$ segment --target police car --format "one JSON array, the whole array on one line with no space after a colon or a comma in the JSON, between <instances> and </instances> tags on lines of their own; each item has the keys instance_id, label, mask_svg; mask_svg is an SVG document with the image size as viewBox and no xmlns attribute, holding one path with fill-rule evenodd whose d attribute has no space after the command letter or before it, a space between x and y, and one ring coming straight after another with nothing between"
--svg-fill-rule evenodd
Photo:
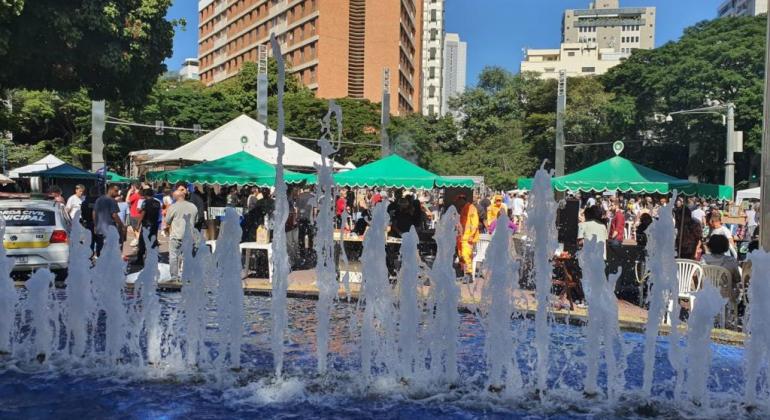
<instances>
[{"instance_id":1,"label":"police car","mask_svg":"<svg viewBox=\"0 0 770 420\"><path fill-rule=\"evenodd\" d=\"M71 221L61 205L53 201L25 199L11 199L9 200L0 200L0 216L4 221L6 227L3 242L7 255L15 260L13 271L14 277L24 276L39 268L48 268L57 274L57 280L63 280L66 275L69 254L68 239Z\"/></svg>"}]
</instances>

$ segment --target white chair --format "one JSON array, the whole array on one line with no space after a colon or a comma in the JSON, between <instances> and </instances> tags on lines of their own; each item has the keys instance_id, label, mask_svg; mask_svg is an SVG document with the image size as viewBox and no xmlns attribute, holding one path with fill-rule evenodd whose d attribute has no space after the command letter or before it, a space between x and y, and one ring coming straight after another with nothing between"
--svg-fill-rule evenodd
<instances>
[{"instance_id":1,"label":"white chair","mask_svg":"<svg viewBox=\"0 0 770 420\"><path fill-rule=\"evenodd\" d=\"M699 289L703 274L702 266L699 262L687 259L676 259L677 269L677 281L678 285L677 302L678 305L678 299L687 299L690 304L690 312L694 307L695 298L693 293ZM668 313L666 324L670 323L670 317L673 312L675 302L673 298L669 298Z\"/></svg>"},{"instance_id":2,"label":"white chair","mask_svg":"<svg viewBox=\"0 0 770 420\"><path fill-rule=\"evenodd\" d=\"M476 272L477 266L485 261L487 249L491 241L491 234L480 234L479 239L476 245L474 256L472 260L472 272L475 278L476 276Z\"/></svg>"},{"instance_id":3,"label":"white chair","mask_svg":"<svg viewBox=\"0 0 770 420\"><path fill-rule=\"evenodd\" d=\"M728 317L728 310L730 319L732 323L737 315L737 302L731 272L724 267L712 265L702 265L703 275L703 283L708 282L714 286L728 302L725 307L727 311L723 310L720 317L720 324L724 325L726 317Z\"/></svg>"},{"instance_id":4,"label":"white chair","mask_svg":"<svg viewBox=\"0 0 770 420\"><path fill-rule=\"evenodd\" d=\"M627 221L624 228L625 232L624 238L627 239L635 239L634 221Z\"/></svg>"}]
</instances>

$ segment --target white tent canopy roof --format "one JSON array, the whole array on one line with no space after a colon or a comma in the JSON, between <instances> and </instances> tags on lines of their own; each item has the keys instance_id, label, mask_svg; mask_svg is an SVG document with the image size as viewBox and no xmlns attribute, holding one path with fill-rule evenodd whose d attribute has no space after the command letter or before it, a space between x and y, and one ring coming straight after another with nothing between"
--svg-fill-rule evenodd
<instances>
[{"instance_id":1,"label":"white tent canopy roof","mask_svg":"<svg viewBox=\"0 0 770 420\"><path fill-rule=\"evenodd\" d=\"M148 163L168 163L182 161L198 162L215 160L241 151L245 151L271 164L277 164L277 149L266 147L264 143L266 128L268 132L268 137L270 144L275 144L276 132L246 115L242 115L214 130L176 149L156 157ZM289 138L284 136L283 140L285 145L284 166L295 168L314 169L314 164L321 164L321 158L319 154ZM343 167L339 163L335 163L335 167Z\"/></svg>"},{"instance_id":2,"label":"white tent canopy roof","mask_svg":"<svg viewBox=\"0 0 770 420\"><path fill-rule=\"evenodd\" d=\"M9 178L19 178L20 174L30 173L42 171L59 166L65 162L53 155L49 154L43 158L33 163L19 168L13 169L9 171Z\"/></svg>"},{"instance_id":3,"label":"white tent canopy roof","mask_svg":"<svg viewBox=\"0 0 770 420\"><path fill-rule=\"evenodd\" d=\"M744 200L759 200L761 195L760 186L755 188L747 189L738 191L736 195L736 203L740 203Z\"/></svg>"}]
</instances>

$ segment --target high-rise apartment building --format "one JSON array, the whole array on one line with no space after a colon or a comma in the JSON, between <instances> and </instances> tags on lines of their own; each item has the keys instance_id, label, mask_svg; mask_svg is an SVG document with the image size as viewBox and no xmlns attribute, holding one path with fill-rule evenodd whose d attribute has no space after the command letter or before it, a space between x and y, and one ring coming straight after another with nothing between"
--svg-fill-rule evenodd
<instances>
[{"instance_id":1,"label":"high-rise apartment building","mask_svg":"<svg viewBox=\"0 0 770 420\"><path fill-rule=\"evenodd\" d=\"M442 96L441 114L446 115L449 111L448 100L465 92L467 63L466 63L467 43L460 40L459 34L453 33L446 33L444 40L443 89Z\"/></svg>"},{"instance_id":2,"label":"high-rise apartment building","mask_svg":"<svg viewBox=\"0 0 770 420\"><path fill-rule=\"evenodd\" d=\"M398 114L419 110L422 36L422 0L199 0L199 52L201 80L208 86L236 75L242 67L244 62L257 61L259 45L268 44L272 32L276 35L290 72L320 97L328 98L339 97L365 98L375 102L381 102L383 87L383 70L388 67L390 74L391 113Z\"/></svg>"},{"instance_id":3,"label":"high-rise apartment building","mask_svg":"<svg viewBox=\"0 0 770 420\"><path fill-rule=\"evenodd\" d=\"M655 15L656 9L652 7L620 8L619 0L598 0L585 9L565 10L562 25L562 43L584 43L591 42L596 43L599 49L611 48L618 52L629 52L634 49L653 49L655 44Z\"/></svg>"},{"instance_id":4,"label":"high-rise apartment building","mask_svg":"<svg viewBox=\"0 0 770 420\"><path fill-rule=\"evenodd\" d=\"M422 91L422 115L442 115L442 95L444 51L444 0L423 0L423 18Z\"/></svg>"},{"instance_id":5,"label":"high-rise apartment building","mask_svg":"<svg viewBox=\"0 0 770 420\"><path fill-rule=\"evenodd\" d=\"M540 73L544 78L556 78L561 70L565 70L570 76L602 74L629 56L634 49L653 49L655 44L655 31L656 11L655 7L643 7L621 8L618 0L597 0L589 5L589 9L571 9L565 10L562 21L562 46L558 49L527 49L521 65L521 71L532 71Z\"/></svg>"},{"instance_id":6,"label":"high-rise apartment building","mask_svg":"<svg viewBox=\"0 0 770 420\"><path fill-rule=\"evenodd\" d=\"M760 14L767 13L767 0L724 0L718 8L718 17L745 16L755 16Z\"/></svg>"}]
</instances>

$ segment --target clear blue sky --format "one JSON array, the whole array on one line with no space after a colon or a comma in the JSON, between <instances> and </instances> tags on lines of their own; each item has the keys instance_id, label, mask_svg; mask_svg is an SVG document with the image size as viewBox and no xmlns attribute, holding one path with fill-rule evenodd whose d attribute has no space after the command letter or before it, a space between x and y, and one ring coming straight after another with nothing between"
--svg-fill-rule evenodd
<instances>
[{"instance_id":1,"label":"clear blue sky","mask_svg":"<svg viewBox=\"0 0 770 420\"><path fill-rule=\"evenodd\" d=\"M589 0L446 0L446 31L459 33L462 40L468 43L467 72L469 85L473 85L480 71L486 66L500 66L518 73L523 48L557 48L560 41L561 16L565 8L587 8ZM703 20L713 19L716 15L716 10L721 0L621 0L621 5L630 7L653 6L657 8L657 19L656 44L660 45L680 37L683 29ZM174 56L166 62L170 70L177 70L185 58L197 56L197 0L176 0L169 11L169 18L186 18L187 29L176 33L174 41Z\"/></svg>"}]
</instances>

